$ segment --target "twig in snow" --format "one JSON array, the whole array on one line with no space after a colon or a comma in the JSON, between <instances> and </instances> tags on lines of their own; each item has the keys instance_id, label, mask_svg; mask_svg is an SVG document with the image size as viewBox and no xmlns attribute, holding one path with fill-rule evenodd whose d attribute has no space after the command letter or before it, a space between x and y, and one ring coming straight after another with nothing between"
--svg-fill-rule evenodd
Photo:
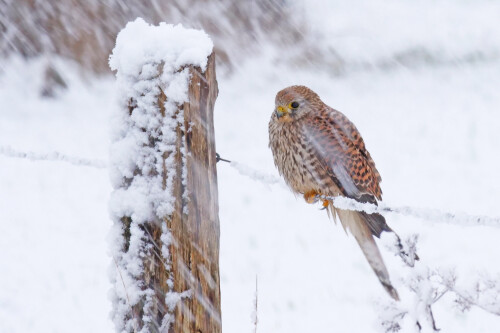
<instances>
[{"instance_id":1,"label":"twig in snow","mask_svg":"<svg viewBox=\"0 0 500 333\"><path fill-rule=\"evenodd\" d=\"M446 271L439 269L432 269L425 266L421 263L416 267L411 266L408 262L404 261L410 270L407 277L403 280L403 284L414 294L414 301L412 305L398 303L393 301L387 305L383 306L383 310L380 316L380 324L386 332L399 332L404 326L403 320L407 318L421 331L426 327L435 332L439 331L433 311L432 306L442 299L444 295L451 295L455 297L455 303L463 313L473 306L500 317L500 284L497 279L485 276L481 276L471 287L466 288L457 286L457 277L453 271ZM413 236L406 240L407 247L415 249L417 237ZM398 247L391 247L392 251L399 256Z\"/></svg>"},{"instance_id":2,"label":"twig in snow","mask_svg":"<svg viewBox=\"0 0 500 333\"><path fill-rule=\"evenodd\" d=\"M455 285L450 285L450 290L455 294L456 298L455 302L463 313L468 310L473 306L475 306L483 310L498 316L500 316L500 286L499 279L494 279L484 276L482 278L474 283L473 287L468 290L467 289L459 288Z\"/></svg>"},{"instance_id":3,"label":"twig in snow","mask_svg":"<svg viewBox=\"0 0 500 333\"><path fill-rule=\"evenodd\" d=\"M252 315L252 319L254 326L254 333L257 333L258 319L258 279L256 275L256 282L255 286L256 286L255 292L254 305L254 311Z\"/></svg>"},{"instance_id":4,"label":"twig in snow","mask_svg":"<svg viewBox=\"0 0 500 333\"><path fill-rule=\"evenodd\" d=\"M395 239L393 245L387 248L396 255L400 257L405 264L410 267L415 267L415 261L421 260L417 254L416 245L418 239L418 235L414 234L407 238L403 244L399 236L395 233L393 233Z\"/></svg>"}]
</instances>

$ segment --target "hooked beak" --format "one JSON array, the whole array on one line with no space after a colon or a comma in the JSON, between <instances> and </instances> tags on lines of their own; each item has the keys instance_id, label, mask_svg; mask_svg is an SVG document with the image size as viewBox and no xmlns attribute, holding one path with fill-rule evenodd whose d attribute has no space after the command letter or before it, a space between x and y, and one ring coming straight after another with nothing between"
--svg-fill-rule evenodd
<instances>
[{"instance_id":1,"label":"hooked beak","mask_svg":"<svg viewBox=\"0 0 500 333\"><path fill-rule=\"evenodd\" d=\"M291 111L287 108L282 106L278 106L276 109L276 114L278 119L279 119L285 115L289 114L290 112Z\"/></svg>"}]
</instances>

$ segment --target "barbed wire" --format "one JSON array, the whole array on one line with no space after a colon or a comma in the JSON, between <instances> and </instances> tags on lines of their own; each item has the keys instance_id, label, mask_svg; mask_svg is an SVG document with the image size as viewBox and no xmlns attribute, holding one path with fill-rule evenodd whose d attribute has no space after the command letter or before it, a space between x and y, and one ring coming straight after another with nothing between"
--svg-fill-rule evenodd
<instances>
[{"instance_id":1,"label":"barbed wire","mask_svg":"<svg viewBox=\"0 0 500 333\"><path fill-rule=\"evenodd\" d=\"M0 146L0 154L8 157L26 159L33 161L59 161L68 163L73 165L91 167L101 169L107 168L107 164L104 160L82 158L68 155L55 151L50 152L46 153L26 152L21 151L13 149L9 146Z\"/></svg>"},{"instance_id":2,"label":"barbed wire","mask_svg":"<svg viewBox=\"0 0 500 333\"><path fill-rule=\"evenodd\" d=\"M350 198L342 197L337 197L319 196L318 199L331 200L336 208L357 211L362 211L368 213L379 213L383 215L389 213L393 213L405 216L409 216L425 220L464 226L479 226L500 227L500 217L493 217L482 215L472 215L464 213L458 213L444 212L437 209L420 208L408 206L391 206L381 202L377 205L366 203L362 203ZM26 152L16 150L8 146L0 146L0 154L7 157L27 159L34 161L59 161L69 163L76 166L80 166L91 167L101 169L106 169L108 165L106 161L97 159L88 159L68 155L55 151L46 153ZM267 186L272 185L286 186L280 178L238 162L224 160L219 158L218 160L225 161L240 174Z\"/></svg>"},{"instance_id":3,"label":"barbed wire","mask_svg":"<svg viewBox=\"0 0 500 333\"><path fill-rule=\"evenodd\" d=\"M400 207L389 206L382 202L378 206L370 203L361 203L353 199L342 197L323 197L326 199L332 200L335 207L342 209L361 211L368 213L378 213L382 214L387 213L394 213L405 216L411 216L425 220L436 221L464 226L483 226L500 227L500 217L491 217L483 215L472 215L464 213L456 213L444 212L437 209L419 208L408 206L398 206Z\"/></svg>"},{"instance_id":4,"label":"barbed wire","mask_svg":"<svg viewBox=\"0 0 500 333\"><path fill-rule=\"evenodd\" d=\"M421 208L406 206L391 206L381 202L377 205L366 203L362 203L350 198L344 197L339 197L319 196L318 199L330 200L336 208L348 210L361 211L368 213L379 213L383 215L389 213L393 213L405 216L409 216L425 220L464 226L481 226L500 227L500 217L492 217L481 215L472 215L464 213L458 213L444 212L437 209ZM281 179L275 176L252 168L246 165L236 162L229 162L230 166L237 170L240 174L267 185L277 185L286 186Z\"/></svg>"}]
</instances>

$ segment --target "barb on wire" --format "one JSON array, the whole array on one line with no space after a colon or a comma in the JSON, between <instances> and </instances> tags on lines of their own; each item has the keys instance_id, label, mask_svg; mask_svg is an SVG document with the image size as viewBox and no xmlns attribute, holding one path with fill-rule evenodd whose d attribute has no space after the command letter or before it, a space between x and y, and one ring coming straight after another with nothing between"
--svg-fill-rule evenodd
<instances>
[{"instance_id":1,"label":"barb on wire","mask_svg":"<svg viewBox=\"0 0 500 333\"><path fill-rule=\"evenodd\" d=\"M219 154L217 152L216 155L216 162L222 161L224 162L231 163L231 161L221 158Z\"/></svg>"},{"instance_id":2,"label":"barb on wire","mask_svg":"<svg viewBox=\"0 0 500 333\"><path fill-rule=\"evenodd\" d=\"M0 146L0 155L17 158L28 159L32 161L61 161L69 163L74 165L81 166L85 166L103 169L107 167L107 165L105 161L94 159L88 159L71 156L60 153L55 151L46 153L24 152L13 149L9 146Z\"/></svg>"}]
</instances>

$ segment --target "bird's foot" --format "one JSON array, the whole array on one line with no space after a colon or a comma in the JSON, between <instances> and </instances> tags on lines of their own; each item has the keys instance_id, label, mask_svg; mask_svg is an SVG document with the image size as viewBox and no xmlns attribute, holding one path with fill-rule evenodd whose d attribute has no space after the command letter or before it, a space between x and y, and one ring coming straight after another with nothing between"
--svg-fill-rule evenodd
<instances>
[{"instance_id":1,"label":"bird's foot","mask_svg":"<svg viewBox=\"0 0 500 333\"><path fill-rule=\"evenodd\" d=\"M322 202L322 210L327 209L330 204L330 201L327 199L323 199L321 198L321 194L313 190L304 193L304 198L307 203L312 204L313 204L319 201L320 199Z\"/></svg>"},{"instance_id":2,"label":"bird's foot","mask_svg":"<svg viewBox=\"0 0 500 333\"><path fill-rule=\"evenodd\" d=\"M305 193L304 194L304 198L307 203L312 204L317 202L318 200L318 195L319 195L316 191L312 190Z\"/></svg>"},{"instance_id":3,"label":"bird's foot","mask_svg":"<svg viewBox=\"0 0 500 333\"><path fill-rule=\"evenodd\" d=\"M322 206L321 210L324 210L328 208L330 204L330 201L325 199L323 199L322 202Z\"/></svg>"}]
</instances>

